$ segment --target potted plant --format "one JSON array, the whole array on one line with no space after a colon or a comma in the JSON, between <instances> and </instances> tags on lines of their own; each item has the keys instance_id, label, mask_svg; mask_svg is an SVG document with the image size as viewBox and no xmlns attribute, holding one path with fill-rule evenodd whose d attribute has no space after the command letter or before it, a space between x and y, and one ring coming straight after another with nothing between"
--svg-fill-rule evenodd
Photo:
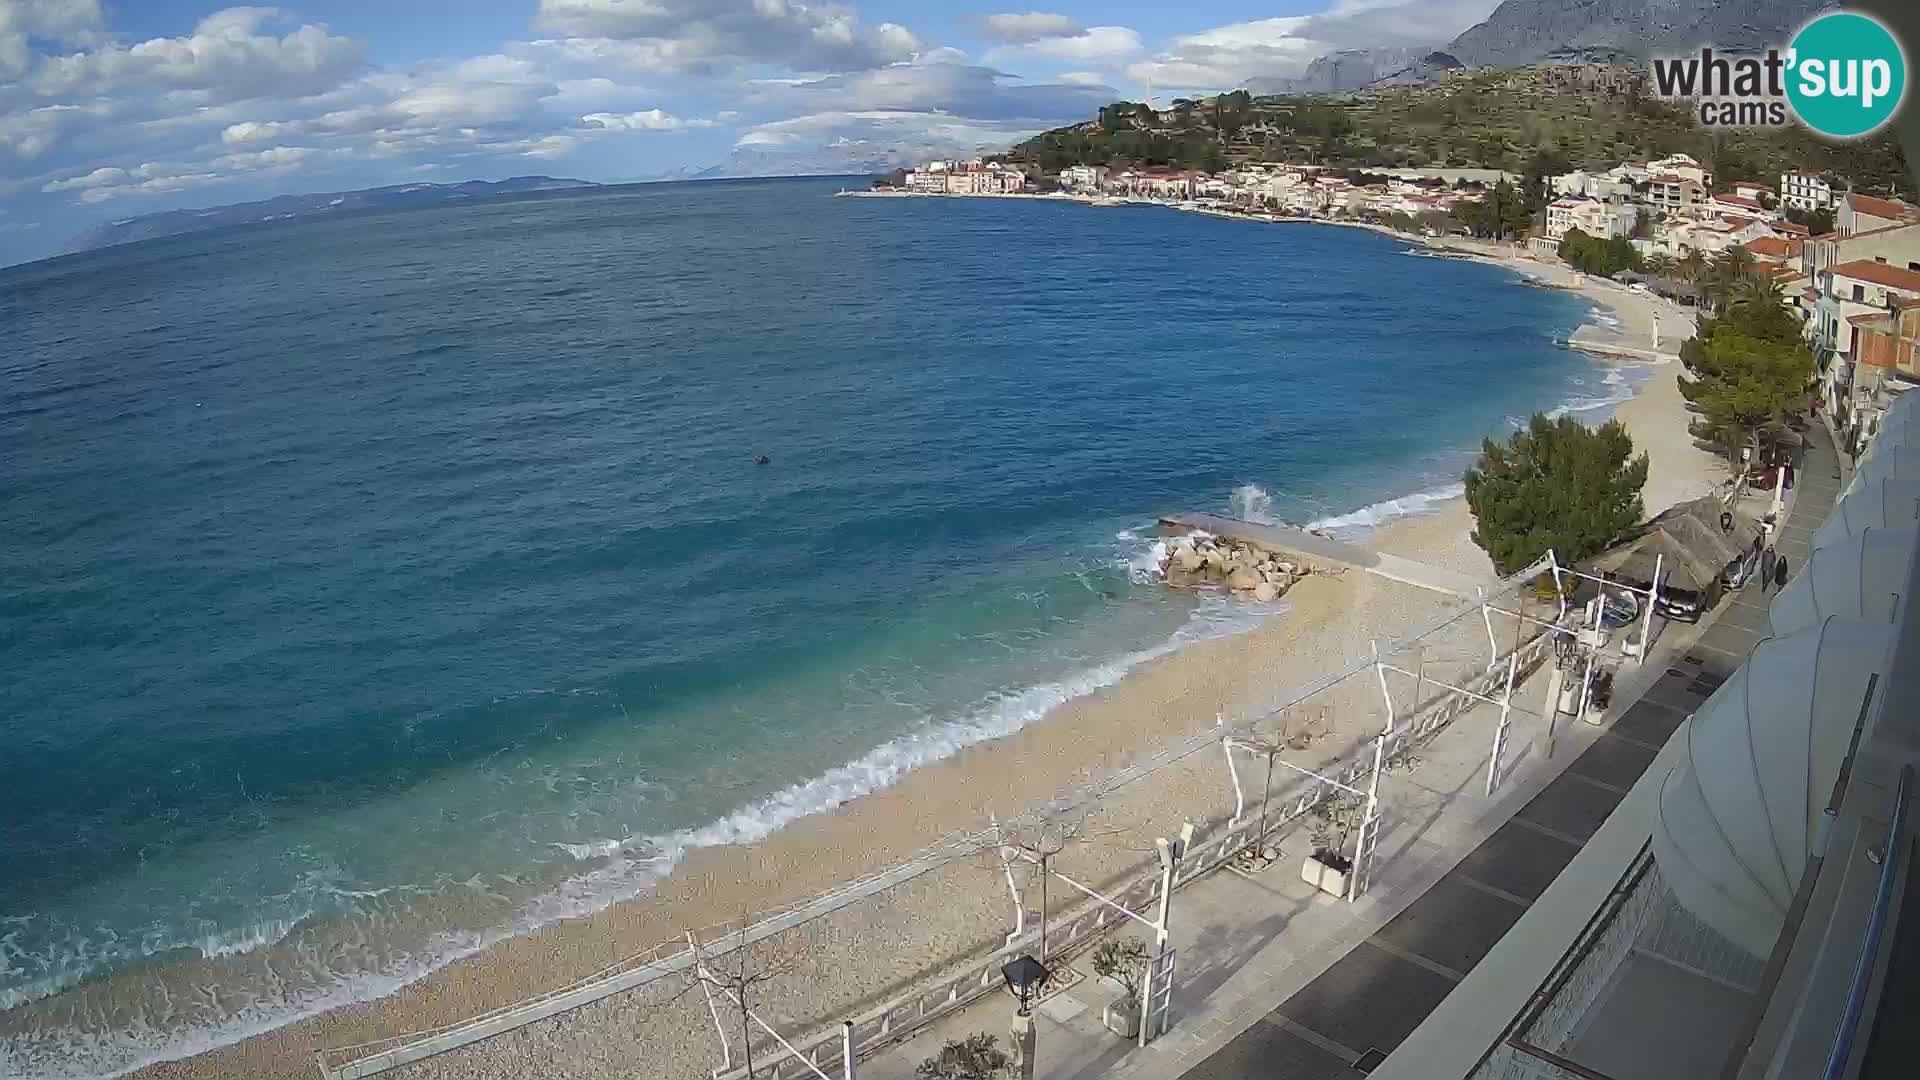
<instances>
[{"instance_id":1,"label":"potted plant","mask_svg":"<svg viewBox=\"0 0 1920 1080\"><path fill-rule=\"evenodd\" d=\"M1347 840L1359 822L1364 810L1364 799L1347 791L1337 791L1321 801L1314 814L1317 823L1312 835L1313 850L1303 861L1301 873L1303 881L1336 897L1344 897L1348 892L1353 861L1343 854Z\"/></svg>"},{"instance_id":2,"label":"potted plant","mask_svg":"<svg viewBox=\"0 0 1920 1080\"><path fill-rule=\"evenodd\" d=\"M1137 939L1128 938L1104 943L1095 951L1092 967L1095 974L1116 984L1122 991L1103 1009L1103 1022L1108 1029L1123 1037L1131 1039L1138 1035L1141 1015L1141 991L1150 958L1147 946Z\"/></svg>"},{"instance_id":3,"label":"potted plant","mask_svg":"<svg viewBox=\"0 0 1920 1080\"><path fill-rule=\"evenodd\" d=\"M1009 1056L997 1048L995 1036L984 1033L977 1033L961 1039L947 1041L938 1054L924 1059L917 1069L917 1075L925 1080L993 1080L1006 1072L1012 1063Z\"/></svg>"}]
</instances>

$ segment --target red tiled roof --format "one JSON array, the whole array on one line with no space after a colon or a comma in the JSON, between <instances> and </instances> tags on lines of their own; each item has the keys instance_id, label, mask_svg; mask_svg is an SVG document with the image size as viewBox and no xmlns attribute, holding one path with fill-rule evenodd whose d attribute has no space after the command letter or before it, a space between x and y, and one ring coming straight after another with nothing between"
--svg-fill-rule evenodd
<instances>
[{"instance_id":1,"label":"red tiled roof","mask_svg":"<svg viewBox=\"0 0 1920 1080\"><path fill-rule=\"evenodd\" d=\"M1920 293L1920 273L1868 260L1856 260L1830 267L1831 272L1837 276L1843 276L1887 287Z\"/></svg>"},{"instance_id":2,"label":"red tiled roof","mask_svg":"<svg viewBox=\"0 0 1920 1080\"><path fill-rule=\"evenodd\" d=\"M1735 188L1739 188L1743 187L1763 190L1771 192L1775 189L1771 185L1763 184L1758 181L1731 181L1731 186Z\"/></svg>"},{"instance_id":3,"label":"red tiled roof","mask_svg":"<svg viewBox=\"0 0 1920 1080\"><path fill-rule=\"evenodd\" d=\"M1788 221L1776 221L1771 223L1771 227L1776 231L1789 233L1804 237L1810 235L1810 229L1803 225Z\"/></svg>"},{"instance_id":4,"label":"red tiled roof","mask_svg":"<svg viewBox=\"0 0 1920 1080\"><path fill-rule=\"evenodd\" d=\"M1736 195L1716 195L1713 199L1724 204L1738 206L1755 210L1764 210L1763 206L1756 200Z\"/></svg>"},{"instance_id":5,"label":"red tiled roof","mask_svg":"<svg viewBox=\"0 0 1920 1080\"><path fill-rule=\"evenodd\" d=\"M1890 200L1858 194L1849 194L1848 199L1855 212L1896 221L1907 221L1920 220L1920 208L1897 200Z\"/></svg>"},{"instance_id":6,"label":"red tiled roof","mask_svg":"<svg viewBox=\"0 0 1920 1080\"><path fill-rule=\"evenodd\" d=\"M1853 325L1858 326L1863 326L1880 319L1885 318L1885 316L1879 313L1868 313L1849 317L1848 321Z\"/></svg>"},{"instance_id":7,"label":"red tiled roof","mask_svg":"<svg viewBox=\"0 0 1920 1080\"><path fill-rule=\"evenodd\" d=\"M1767 236L1749 240L1741 246L1759 256L1779 258L1787 258L1796 253L1799 244L1777 237Z\"/></svg>"}]
</instances>

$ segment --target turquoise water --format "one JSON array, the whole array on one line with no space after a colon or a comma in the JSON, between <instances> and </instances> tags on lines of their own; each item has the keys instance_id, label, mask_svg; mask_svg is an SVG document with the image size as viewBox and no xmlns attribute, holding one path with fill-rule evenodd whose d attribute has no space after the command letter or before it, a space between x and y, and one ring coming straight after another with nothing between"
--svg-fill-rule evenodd
<instances>
[{"instance_id":1,"label":"turquoise water","mask_svg":"<svg viewBox=\"0 0 1920 1080\"><path fill-rule=\"evenodd\" d=\"M635 187L177 237L0 271L0 668L0 736L13 753L0 850L0 1074L104 1073L224 1040L393 986L499 936L641 893L687 846L752 839L980 739L1009 732L1195 637L1235 632L1266 612L1168 593L1132 580L1157 512L1241 508L1351 531L1424 505L1456 484L1479 439L1539 407L1599 408L1622 393L1619 374L1558 347L1588 307L1490 266L1406 255L1404 243L1357 230L1019 201L833 199L834 181L763 181ZM79 1019L90 979L129 972L108 1013ZM212 970L220 957L218 1002L184 1004Z\"/></svg>"}]
</instances>

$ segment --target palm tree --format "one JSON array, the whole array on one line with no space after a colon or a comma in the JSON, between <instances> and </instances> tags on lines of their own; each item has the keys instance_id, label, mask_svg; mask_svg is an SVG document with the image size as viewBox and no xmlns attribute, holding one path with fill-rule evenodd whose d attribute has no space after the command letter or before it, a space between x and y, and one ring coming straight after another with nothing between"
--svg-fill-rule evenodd
<instances>
[{"instance_id":1,"label":"palm tree","mask_svg":"<svg viewBox=\"0 0 1920 1080\"><path fill-rule=\"evenodd\" d=\"M1648 257L1644 263L1645 273L1655 278L1672 278L1676 270L1676 261L1672 256L1662 253L1657 253Z\"/></svg>"},{"instance_id":2,"label":"palm tree","mask_svg":"<svg viewBox=\"0 0 1920 1080\"><path fill-rule=\"evenodd\" d=\"M1698 282L1707 267L1707 261L1702 253L1697 250L1690 249L1676 262L1675 269L1683 281Z\"/></svg>"},{"instance_id":3,"label":"palm tree","mask_svg":"<svg viewBox=\"0 0 1920 1080\"><path fill-rule=\"evenodd\" d=\"M1724 311L1745 282L1754 275L1755 260L1751 253L1739 247L1725 249L1713 260L1706 273L1706 280L1702 287L1703 294L1715 310Z\"/></svg>"},{"instance_id":4,"label":"palm tree","mask_svg":"<svg viewBox=\"0 0 1920 1080\"><path fill-rule=\"evenodd\" d=\"M1755 310L1785 304L1779 284L1772 276L1762 273L1748 273L1739 279L1730 292L1727 301L1728 311L1745 310Z\"/></svg>"}]
</instances>

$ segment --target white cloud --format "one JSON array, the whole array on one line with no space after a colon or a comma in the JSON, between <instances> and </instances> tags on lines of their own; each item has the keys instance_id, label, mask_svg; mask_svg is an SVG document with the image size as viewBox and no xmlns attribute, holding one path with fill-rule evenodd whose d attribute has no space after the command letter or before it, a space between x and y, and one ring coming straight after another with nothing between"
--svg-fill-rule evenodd
<instances>
[{"instance_id":1,"label":"white cloud","mask_svg":"<svg viewBox=\"0 0 1920 1080\"><path fill-rule=\"evenodd\" d=\"M60 180L50 181L43 186L41 190L47 192L85 189L110 185L125 182L129 175L127 170L115 167L101 167L83 175Z\"/></svg>"},{"instance_id":2,"label":"white cloud","mask_svg":"<svg viewBox=\"0 0 1920 1080\"><path fill-rule=\"evenodd\" d=\"M16 79L29 69L33 60L32 42L36 39L51 41L70 46L85 46L97 41L105 25L99 0L0 0L0 81Z\"/></svg>"},{"instance_id":3,"label":"white cloud","mask_svg":"<svg viewBox=\"0 0 1920 1080\"><path fill-rule=\"evenodd\" d=\"M1106 76L1096 72L1076 71L1063 73L1055 77L1055 81L1068 85L1081 86L1102 86L1106 84Z\"/></svg>"},{"instance_id":4,"label":"white cloud","mask_svg":"<svg viewBox=\"0 0 1920 1080\"><path fill-rule=\"evenodd\" d=\"M983 121L1020 121L1023 125L1044 127L1085 117L1111 97L1104 87L1050 83L1027 83L988 67L939 63L916 63L789 83L767 84L757 87L749 102L764 112L810 115L831 112L861 112L879 110L940 113Z\"/></svg>"},{"instance_id":5,"label":"white cloud","mask_svg":"<svg viewBox=\"0 0 1920 1080\"><path fill-rule=\"evenodd\" d=\"M1174 38L1152 58L1130 65L1126 71L1135 80L1170 89L1223 90L1241 87L1251 79L1298 76L1316 57L1341 49L1440 46L1490 13L1499 0L1339 0L1331 8L1314 15L1271 18L1232 24Z\"/></svg>"},{"instance_id":6,"label":"white cloud","mask_svg":"<svg viewBox=\"0 0 1920 1080\"><path fill-rule=\"evenodd\" d=\"M42 192L76 191L81 202L92 204L126 196L172 193L230 181L245 175L277 175L292 171L317 154L310 147L282 146L255 152L225 154L206 162L149 161L132 168L101 167L80 175L50 181L42 186Z\"/></svg>"},{"instance_id":7,"label":"white cloud","mask_svg":"<svg viewBox=\"0 0 1920 1080\"><path fill-rule=\"evenodd\" d=\"M221 138L224 143L231 145L240 145L277 139L290 133L297 125L285 122L242 121L227 126L221 133Z\"/></svg>"},{"instance_id":8,"label":"white cloud","mask_svg":"<svg viewBox=\"0 0 1920 1080\"><path fill-rule=\"evenodd\" d=\"M586 114L580 118L585 127L612 131L641 132L673 132L714 126L715 121L706 119L677 117L656 108L623 114L603 113Z\"/></svg>"},{"instance_id":9,"label":"white cloud","mask_svg":"<svg viewBox=\"0 0 1920 1080\"><path fill-rule=\"evenodd\" d=\"M801 116L759 125L742 134L738 146L772 150L862 144L878 151L896 151L910 157L962 152L967 153L1003 146L1039 129L979 121L936 112L876 111L834 111Z\"/></svg>"},{"instance_id":10,"label":"white cloud","mask_svg":"<svg viewBox=\"0 0 1920 1080\"><path fill-rule=\"evenodd\" d=\"M1233 24L1173 39L1166 50L1147 60L1132 65L1126 70L1136 81L1170 89L1223 90L1238 88L1251 78L1298 75L1312 59L1329 50L1326 42L1302 36L1312 16L1273 18Z\"/></svg>"},{"instance_id":11,"label":"white cloud","mask_svg":"<svg viewBox=\"0 0 1920 1080\"><path fill-rule=\"evenodd\" d=\"M535 25L567 38L624 42L627 62L640 71L719 74L745 63L780 64L801 70L852 71L909 59L926 47L910 30L893 22L864 26L851 7L830 3L802 3L795 0L540 0Z\"/></svg>"},{"instance_id":12,"label":"white cloud","mask_svg":"<svg viewBox=\"0 0 1920 1080\"><path fill-rule=\"evenodd\" d=\"M1071 36L1082 33L1082 29L1076 21L1066 15L1031 12L1023 14L989 14L979 20L982 35L991 40L1009 44L1020 44L1048 37Z\"/></svg>"},{"instance_id":13,"label":"white cloud","mask_svg":"<svg viewBox=\"0 0 1920 1080\"><path fill-rule=\"evenodd\" d=\"M278 38L261 30L280 16L271 8L232 8L207 16L189 36L151 39L128 46L113 44L63 56L49 56L28 77L28 87L44 96L97 95L137 89L206 91L212 100L229 101L268 96L292 97L321 92L345 81L363 62L360 44L307 23Z\"/></svg>"},{"instance_id":14,"label":"white cloud","mask_svg":"<svg viewBox=\"0 0 1920 1080\"><path fill-rule=\"evenodd\" d=\"M1005 46L994 50L986 57L990 63L1025 57L1036 57L1096 66L1116 66L1141 57L1146 51L1141 36L1131 28L1119 26L1095 26L1067 35L1037 37L1022 44Z\"/></svg>"}]
</instances>

